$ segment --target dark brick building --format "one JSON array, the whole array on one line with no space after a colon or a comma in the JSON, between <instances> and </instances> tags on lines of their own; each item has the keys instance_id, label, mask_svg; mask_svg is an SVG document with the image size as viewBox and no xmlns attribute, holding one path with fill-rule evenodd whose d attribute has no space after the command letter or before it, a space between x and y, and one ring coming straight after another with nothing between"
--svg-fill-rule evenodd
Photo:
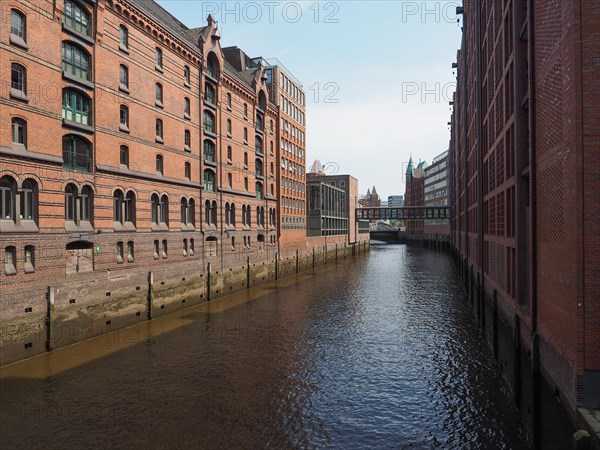
<instances>
[{"instance_id":1,"label":"dark brick building","mask_svg":"<svg viewBox=\"0 0 600 450\"><path fill-rule=\"evenodd\" d=\"M405 175L406 177L405 193L404 198L404 206L425 206L425 169L427 166L427 162L421 161L415 168L411 157L409 161ZM407 232L411 235L415 235L422 236L424 232L424 220L419 220L407 219L405 222Z\"/></svg>"},{"instance_id":2,"label":"dark brick building","mask_svg":"<svg viewBox=\"0 0 600 450\"><path fill-rule=\"evenodd\" d=\"M450 153L451 169L452 237L467 285L496 356L514 390L518 406L531 427L539 444L539 424L559 403L577 421L577 406L600 407L600 231L598 217L600 209L600 80L597 57L600 51L600 3L580 0L519 1L465 1L462 44L457 56L457 90L453 99L452 134ZM546 439L559 427L551 427Z\"/></svg>"}]
</instances>

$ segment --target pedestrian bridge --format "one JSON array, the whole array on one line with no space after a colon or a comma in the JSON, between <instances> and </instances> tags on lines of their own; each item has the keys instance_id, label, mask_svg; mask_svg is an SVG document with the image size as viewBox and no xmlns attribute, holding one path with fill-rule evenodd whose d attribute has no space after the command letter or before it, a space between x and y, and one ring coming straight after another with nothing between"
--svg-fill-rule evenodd
<instances>
[{"instance_id":1,"label":"pedestrian bridge","mask_svg":"<svg viewBox=\"0 0 600 450\"><path fill-rule=\"evenodd\" d=\"M425 206L409 206L407 207L361 207L356 210L356 220L367 220L371 221L380 220L425 220L450 219L450 207L444 206L429 207ZM370 239L390 243L405 243L406 233L405 229L378 222L369 226Z\"/></svg>"},{"instance_id":2,"label":"pedestrian bridge","mask_svg":"<svg viewBox=\"0 0 600 450\"><path fill-rule=\"evenodd\" d=\"M451 219L450 206L406 206L404 207L362 207L356 209L356 220L420 220Z\"/></svg>"}]
</instances>

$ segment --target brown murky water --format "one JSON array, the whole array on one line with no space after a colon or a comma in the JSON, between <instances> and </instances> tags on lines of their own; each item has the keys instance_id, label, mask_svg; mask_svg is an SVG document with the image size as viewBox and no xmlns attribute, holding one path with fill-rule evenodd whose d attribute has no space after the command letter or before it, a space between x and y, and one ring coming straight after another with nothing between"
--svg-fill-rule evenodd
<instances>
[{"instance_id":1,"label":"brown murky water","mask_svg":"<svg viewBox=\"0 0 600 450\"><path fill-rule=\"evenodd\" d=\"M284 280L154 320L0 369L0 446L4 448L316 448L531 448L524 428L512 403L508 390L479 334L449 257L431 251L400 246L372 247L371 255Z\"/></svg>"}]
</instances>

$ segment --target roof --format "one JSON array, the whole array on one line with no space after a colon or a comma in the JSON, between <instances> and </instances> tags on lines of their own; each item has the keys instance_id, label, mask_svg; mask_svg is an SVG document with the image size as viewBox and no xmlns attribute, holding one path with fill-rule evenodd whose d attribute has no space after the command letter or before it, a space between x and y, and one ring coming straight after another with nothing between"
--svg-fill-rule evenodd
<instances>
[{"instance_id":1,"label":"roof","mask_svg":"<svg viewBox=\"0 0 600 450\"><path fill-rule=\"evenodd\" d=\"M406 175L412 175L413 167L412 157L410 157L406 172Z\"/></svg>"},{"instance_id":2,"label":"roof","mask_svg":"<svg viewBox=\"0 0 600 450\"><path fill-rule=\"evenodd\" d=\"M197 41L195 42L190 38L186 32L189 28L184 24L172 15L161 6L153 0L125 0L154 19L179 38L195 48L197 48Z\"/></svg>"}]
</instances>

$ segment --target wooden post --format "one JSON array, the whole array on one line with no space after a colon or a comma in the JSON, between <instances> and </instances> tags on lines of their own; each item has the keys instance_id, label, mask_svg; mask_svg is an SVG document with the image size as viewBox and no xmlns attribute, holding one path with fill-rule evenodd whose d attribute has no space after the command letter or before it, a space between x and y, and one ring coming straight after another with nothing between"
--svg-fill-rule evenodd
<instances>
[{"instance_id":1,"label":"wooden post","mask_svg":"<svg viewBox=\"0 0 600 450\"><path fill-rule=\"evenodd\" d=\"M298 275L299 271L299 251L300 250L296 249L296 272Z\"/></svg>"},{"instance_id":2,"label":"wooden post","mask_svg":"<svg viewBox=\"0 0 600 450\"><path fill-rule=\"evenodd\" d=\"M46 351L51 351L53 348L53 341L54 311L55 287L48 286L47 297L47 313L45 321L46 327L46 341L45 343Z\"/></svg>"},{"instance_id":3,"label":"wooden post","mask_svg":"<svg viewBox=\"0 0 600 450\"><path fill-rule=\"evenodd\" d=\"M154 290L154 278L153 273L151 270L148 274L148 283L147 306L147 319L150 320L153 318L153 312Z\"/></svg>"}]
</instances>

